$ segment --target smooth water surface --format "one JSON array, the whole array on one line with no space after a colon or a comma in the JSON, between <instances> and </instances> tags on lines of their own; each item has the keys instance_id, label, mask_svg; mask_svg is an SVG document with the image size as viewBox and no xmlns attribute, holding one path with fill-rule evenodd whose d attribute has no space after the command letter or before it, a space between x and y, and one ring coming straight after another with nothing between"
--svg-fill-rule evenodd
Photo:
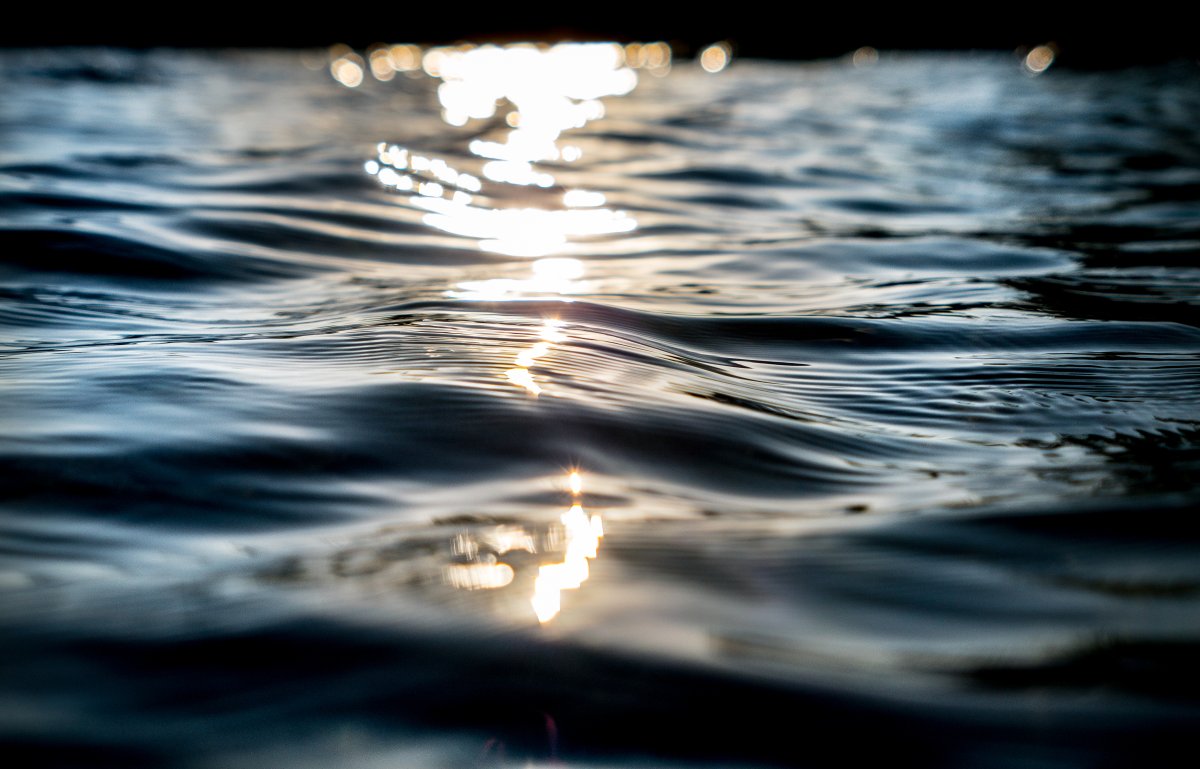
<instances>
[{"instance_id":1,"label":"smooth water surface","mask_svg":"<svg viewBox=\"0 0 1200 769\"><path fill-rule=\"evenodd\" d=\"M885 749L893 764L925 766L1163 766L1187 759L1200 710L1200 530L1193 515L1200 458L1200 91L1194 64L1091 74L1052 68L1035 77L1010 56L913 55L799 64L738 61L717 74L643 50L624 67L618 48L448 50L419 70L420 52L393 48L394 71L341 52L325 53L11 52L0 54L0 458L5 473L0 572L0 734L47 766L847 766Z\"/></svg>"}]
</instances>

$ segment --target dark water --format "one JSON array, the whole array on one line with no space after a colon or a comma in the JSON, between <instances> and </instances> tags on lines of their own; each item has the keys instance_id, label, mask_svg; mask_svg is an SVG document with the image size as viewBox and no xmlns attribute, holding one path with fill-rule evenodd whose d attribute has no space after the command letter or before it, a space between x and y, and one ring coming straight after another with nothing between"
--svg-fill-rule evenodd
<instances>
[{"instance_id":1,"label":"dark water","mask_svg":"<svg viewBox=\"0 0 1200 769\"><path fill-rule=\"evenodd\" d=\"M967 767L1189 766L1200 712L1200 533L1193 512L1200 459L1200 89L1194 64L1100 73L1050 69L1035 78L1008 55L882 57L877 65L740 63L711 76L689 61L632 75L598 59L507 58L344 88L317 55L92 51L0 54L0 366L4 516L0 520L0 735L35 766L339 767L863 765L880 750L889 764ZM497 181L523 172L547 187Z\"/></svg>"}]
</instances>

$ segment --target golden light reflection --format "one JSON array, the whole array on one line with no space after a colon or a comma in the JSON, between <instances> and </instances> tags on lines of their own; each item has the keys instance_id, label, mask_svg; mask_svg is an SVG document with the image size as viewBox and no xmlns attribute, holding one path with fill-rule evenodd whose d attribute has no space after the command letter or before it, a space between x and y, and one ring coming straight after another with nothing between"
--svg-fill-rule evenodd
<instances>
[{"instance_id":1,"label":"golden light reflection","mask_svg":"<svg viewBox=\"0 0 1200 769\"><path fill-rule=\"evenodd\" d=\"M331 62L330 71L335 80L347 87L354 88L360 85L363 81L365 64L362 58L351 52L338 57Z\"/></svg>"},{"instance_id":2,"label":"golden light reflection","mask_svg":"<svg viewBox=\"0 0 1200 769\"><path fill-rule=\"evenodd\" d=\"M373 45L367 49L365 59L357 54L351 47L344 44L336 44L328 49L326 56L334 79L340 83L349 87L356 87L362 83L365 73L369 71L376 79L385 82L393 79L398 72L411 76L421 71L424 52L419 46L411 44Z\"/></svg>"},{"instance_id":3,"label":"golden light reflection","mask_svg":"<svg viewBox=\"0 0 1200 769\"><path fill-rule=\"evenodd\" d=\"M665 42L660 41L648 43L629 43L624 48L624 61L628 67L636 69L643 69L656 76L664 76L670 72L672 60L672 51L669 44Z\"/></svg>"},{"instance_id":4,"label":"golden light reflection","mask_svg":"<svg viewBox=\"0 0 1200 769\"><path fill-rule=\"evenodd\" d=\"M393 69L398 72L412 72L420 69L422 61L422 51L420 47L412 44L396 44L389 48L389 57Z\"/></svg>"},{"instance_id":5,"label":"golden light reflection","mask_svg":"<svg viewBox=\"0 0 1200 769\"><path fill-rule=\"evenodd\" d=\"M433 48L423 53L421 61L422 70L431 77L439 77L441 73L441 66L447 55L447 49L443 48Z\"/></svg>"},{"instance_id":6,"label":"golden light reflection","mask_svg":"<svg viewBox=\"0 0 1200 769\"><path fill-rule=\"evenodd\" d=\"M1031 74L1040 74L1049 68L1056 56L1056 50L1050 45L1039 45L1028 52L1023 61L1023 65L1026 71Z\"/></svg>"},{"instance_id":7,"label":"golden light reflection","mask_svg":"<svg viewBox=\"0 0 1200 769\"><path fill-rule=\"evenodd\" d=\"M864 46L855 50L851 56L851 61L854 67L859 68L868 68L877 64L879 59L879 55L877 50L870 46Z\"/></svg>"},{"instance_id":8,"label":"golden light reflection","mask_svg":"<svg viewBox=\"0 0 1200 769\"><path fill-rule=\"evenodd\" d=\"M379 81L386 81L390 80L395 76L395 72L388 49L383 47L377 47L370 51L368 59L372 73Z\"/></svg>"},{"instance_id":9,"label":"golden light reflection","mask_svg":"<svg viewBox=\"0 0 1200 769\"><path fill-rule=\"evenodd\" d=\"M453 588L470 591L499 590L517 585L529 586L528 578L521 581L516 564L524 563L528 555L540 556L528 604L539 623L544 624L554 619L562 610L563 591L579 589L590 576L590 561L597 557L604 530L601 515L587 513L582 506L582 476L577 469L567 475L567 486L572 496L571 506L557 520L537 533L530 528L508 524L457 535L452 542L452 555L458 562L447 565L443 571L443 581ZM510 563L502 559L517 551L529 554Z\"/></svg>"},{"instance_id":10,"label":"golden light reflection","mask_svg":"<svg viewBox=\"0 0 1200 769\"><path fill-rule=\"evenodd\" d=\"M706 72L715 73L722 71L729 65L732 57L732 47L726 42L722 41L709 46L703 50L698 58L700 65Z\"/></svg>"}]
</instances>

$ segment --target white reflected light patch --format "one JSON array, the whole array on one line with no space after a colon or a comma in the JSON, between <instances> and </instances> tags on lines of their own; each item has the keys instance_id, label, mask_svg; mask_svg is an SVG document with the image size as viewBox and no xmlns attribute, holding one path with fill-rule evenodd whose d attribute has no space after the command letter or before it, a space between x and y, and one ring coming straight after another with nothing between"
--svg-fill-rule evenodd
<instances>
[{"instance_id":1,"label":"white reflected light patch","mask_svg":"<svg viewBox=\"0 0 1200 769\"><path fill-rule=\"evenodd\" d=\"M569 208L590 208L602 206L606 202L606 198L602 193L576 189L567 191L563 197L563 204Z\"/></svg>"},{"instance_id":2,"label":"white reflected light patch","mask_svg":"<svg viewBox=\"0 0 1200 769\"><path fill-rule=\"evenodd\" d=\"M552 175L536 171L531 163L519 160L496 160L484 164L482 171L485 176L492 181L522 186L537 186L543 188L549 188L555 183L555 179Z\"/></svg>"},{"instance_id":3,"label":"white reflected light patch","mask_svg":"<svg viewBox=\"0 0 1200 769\"><path fill-rule=\"evenodd\" d=\"M590 577L589 561L597 557L600 540L603 536L603 524L599 515L587 516L579 501L582 490L582 481L578 472L574 470L568 477L569 487L575 500L571 508L561 516L562 534L565 546L563 560L559 562L541 565L534 584L534 594L531 600L531 605L540 623L547 623L560 613L562 591L577 589Z\"/></svg>"},{"instance_id":4,"label":"white reflected light patch","mask_svg":"<svg viewBox=\"0 0 1200 769\"><path fill-rule=\"evenodd\" d=\"M604 530L601 515L585 513L581 500L583 485L579 470L568 473L567 486L572 496L571 507L556 520L545 528L506 524L458 534L452 542L452 556L457 562L443 567L443 581L451 587L468 591L498 590L512 586L527 590L528 580L518 578L518 572L528 560L524 558L513 559L511 564L504 560L517 550L538 558L537 572L528 604L541 625L550 622L562 611L562 591L579 589L590 576L590 562L597 557ZM542 559L558 558L547 562Z\"/></svg>"},{"instance_id":5,"label":"white reflected light patch","mask_svg":"<svg viewBox=\"0 0 1200 769\"><path fill-rule=\"evenodd\" d=\"M638 84L634 66L651 70L670 68L670 48L663 42L636 47L632 65L627 66L630 48L610 43L566 43L547 47L530 45L437 47L422 51L413 46L379 47L370 52L372 71L413 71L418 54L422 71L443 81L437 91L445 120L454 125L491 118L507 104L503 132L470 141L470 153L485 160L478 174L494 184L547 189L557 184L554 175L534 165L548 161L575 162L584 154L578 145L558 146L561 133L605 116L602 97L627 94ZM492 208L475 200L484 191L479 177L455 169L442 159L428 157L398 146L380 143L376 160L366 162L364 169L388 189L411 194L409 203L425 210L424 223L443 232L477 240L480 250L516 257L546 257L567 252L573 239L623 233L635 230L638 223L625 212L603 208L607 198L598 191L564 190L561 208ZM336 76L348 85L357 78L350 66L363 67L365 63L346 48L331 51ZM540 294L548 280L538 277Z\"/></svg>"},{"instance_id":6,"label":"white reflected light patch","mask_svg":"<svg viewBox=\"0 0 1200 769\"><path fill-rule=\"evenodd\" d=\"M580 190L568 190L561 199L566 209L512 208L492 208L476 204L474 195L483 189L478 177L456 170L443 160L412 153L394 145L380 144L377 159L364 163L365 172L376 177L380 184L395 191L417 193L409 202L428 212L423 219L425 224L447 233L476 239L481 250L515 257L541 257L563 252L574 238L600 236L634 231L638 223L625 212L600 207L606 200L602 193ZM552 178L532 170L531 164L504 162L511 168L499 176L515 184L551 185Z\"/></svg>"},{"instance_id":7,"label":"white reflected light patch","mask_svg":"<svg viewBox=\"0 0 1200 769\"><path fill-rule=\"evenodd\" d=\"M465 281L457 284L456 289L447 292L447 296L451 298L478 301L503 301L550 296L561 298L584 291L587 285L579 280L584 274L584 264L576 259L559 257L538 260L531 265L532 277L524 279L516 278L497 278L473 281ZM555 338L548 341L561 341Z\"/></svg>"},{"instance_id":8,"label":"white reflected light patch","mask_svg":"<svg viewBox=\"0 0 1200 769\"><path fill-rule=\"evenodd\" d=\"M449 233L478 239L481 250L512 256L539 257L562 252L572 237L593 236L625 232L636 229L636 221L623 212L600 208L590 209L548 210L529 208L510 208L492 209L444 198L431 197L413 200L415 204L431 212L422 219L428 225Z\"/></svg>"},{"instance_id":9,"label":"white reflected light patch","mask_svg":"<svg viewBox=\"0 0 1200 769\"><path fill-rule=\"evenodd\" d=\"M456 564L447 566L444 572L445 581L452 586L461 589L473 590L488 589L497 589L509 585L513 580L515 573L510 565L503 563L471 563L469 564Z\"/></svg>"},{"instance_id":10,"label":"white reflected light patch","mask_svg":"<svg viewBox=\"0 0 1200 769\"><path fill-rule=\"evenodd\" d=\"M513 127L503 141L475 140L469 147L474 154L496 160L535 162L560 159L556 142L563 131L579 127L604 115L600 97L628 94L637 85L637 74L624 64L624 50L616 44L560 44L544 49L526 45L431 49L425 56L427 73L444 81L437 91L446 122L460 126L472 119L487 119L495 116L498 106L506 102L517 108L506 115L506 122Z\"/></svg>"}]
</instances>

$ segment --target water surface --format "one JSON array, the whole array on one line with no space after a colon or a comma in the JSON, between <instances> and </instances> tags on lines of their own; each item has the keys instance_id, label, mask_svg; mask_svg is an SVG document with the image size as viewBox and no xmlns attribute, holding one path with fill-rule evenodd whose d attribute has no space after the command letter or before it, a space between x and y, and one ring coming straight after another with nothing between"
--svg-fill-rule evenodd
<instances>
[{"instance_id":1,"label":"water surface","mask_svg":"<svg viewBox=\"0 0 1200 769\"><path fill-rule=\"evenodd\" d=\"M1051 68L1036 77L1009 55L911 55L797 64L740 61L713 75L690 63L599 48L450 51L426 75L394 49L395 73L348 54L255 53L6 52L0 55L0 362L5 509L0 570L0 733L53 766L846 766L885 748L894 764L933 766L1165 766L1184 761L1200 712L1200 531L1191 512L1200 462L1200 98L1193 64L1097 73Z\"/></svg>"}]
</instances>

